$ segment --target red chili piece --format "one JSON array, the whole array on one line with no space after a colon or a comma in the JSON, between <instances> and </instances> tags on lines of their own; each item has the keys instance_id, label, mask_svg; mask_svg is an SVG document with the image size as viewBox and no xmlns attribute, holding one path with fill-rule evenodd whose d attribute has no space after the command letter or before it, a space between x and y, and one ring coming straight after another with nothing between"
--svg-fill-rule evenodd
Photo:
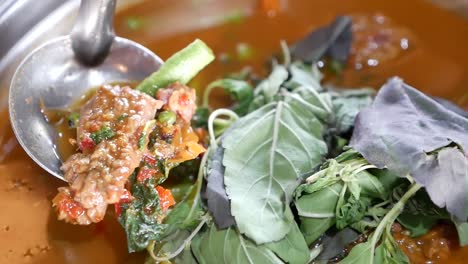
<instances>
[{"instance_id":1,"label":"red chili piece","mask_svg":"<svg viewBox=\"0 0 468 264\"><path fill-rule=\"evenodd\" d=\"M166 211L167 209L175 204L175 201L173 196L170 190L168 189L166 189L160 186L157 186L156 189L159 195L160 205L163 211Z\"/></svg>"},{"instance_id":2,"label":"red chili piece","mask_svg":"<svg viewBox=\"0 0 468 264\"><path fill-rule=\"evenodd\" d=\"M79 143L79 147L83 152L91 150L95 147L95 143L94 142L91 138L87 137L86 137Z\"/></svg>"},{"instance_id":3,"label":"red chili piece","mask_svg":"<svg viewBox=\"0 0 468 264\"><path fill-rule=\"evenodd\" d=\"M84 213L84 208L77 202L72 199L62 199L60 202L59 207L59 211L65 212L69 217L73 219L77 219L78 217Z\"/></svg>"},{"instance_id":4,"label":"red chili piece","mask_svg":"<svg viewBox=\"0 0 468 264\"><path fill-rule=\"evenodd\" d=\"M143 159L145 163L149 165L154 166L156 165L156 159L155 157L151 155L145 154Z\"/></svg>"},{"instance_id":5,"label":"red chili piece","mask_svg":"<svg viewBox=\"0 0 468 264\"><path fill-rule=\"evenodd\" d=\"M151 169L144 167L145 168L141 168L137 176L137 181L141 183L145 181L145 180L150 178L154 176L155 175L157 171L155 169Z\"/></svg>"}]
</instances>

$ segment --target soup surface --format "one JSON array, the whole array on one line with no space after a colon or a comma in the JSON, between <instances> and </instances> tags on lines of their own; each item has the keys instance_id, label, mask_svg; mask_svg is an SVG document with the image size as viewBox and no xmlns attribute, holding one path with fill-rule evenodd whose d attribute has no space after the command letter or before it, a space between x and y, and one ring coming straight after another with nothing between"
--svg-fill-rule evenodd
<instances>
[{"instance_id":1,"label":"soup surface","mask_svg":"<svg viewBox=\"0 0 468 264\"><path fill-rule=\"evenodd\" d=\"M180 17L179 21L189 12L201 14L203 8L210 6L210 1L182 1L184 5L170 1L148 1L118 13L115 23L117 34L134 40L150 48L164 59L185 46L196 38L200 38L213 48L218 58L192 82L192 86L200 91L209 81L251 65L254 74L262 75L266 73L265 63L273 54L278 54L280 39L291 43L303 37L312 30L331 21L337 15L350 14L357 18L371 18L378 22L378 17L385 16L391 28L397 28L407 42L399 42L401 50L394 55L368 59L365 54L355 53L352 62L340 76L329 80L336 84L346 86L365 86L378 87L389 77L398 75L410 84L430 94L450 99L466 108L468 107L468 54L462 47L468 47L468 21L450 12L436 7L423 0L363 1L318 0L309 1L289 0L275 6L262 5L256 1L239 1L244 8L234 8L229 4L229 12L212 21L200 15L195 22L201 28L184 31L184 27L169 23L170 17L160 15L167 13ZM58 221L51 207L51 200L62 182L53 178L37 166L24 152L18 144L11 130L6 109L0 109L0 263L143 263L144 255L128 255L124 234L116 220L110 215L101 223L86 227L69 225ZM468 256L468 248L458 248L456 238L452 233L438 229L414 242L403 236L399 239L414 263L423 263L425 246L437 243L443 252L448 252L448 256L434 255L431 263L465 263ZM223 94L215 94L220 105L226 99ZM422 245L419 251L413 244ZM366 46L365 39L361 45Z\"/></svg>"}]
</instances>

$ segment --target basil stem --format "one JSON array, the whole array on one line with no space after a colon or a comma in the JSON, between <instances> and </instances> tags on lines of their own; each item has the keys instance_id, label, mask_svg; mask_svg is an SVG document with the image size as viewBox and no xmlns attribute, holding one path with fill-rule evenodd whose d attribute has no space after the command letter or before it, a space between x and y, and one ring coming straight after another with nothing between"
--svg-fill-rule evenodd
<instances>
[{"instance_id":1,"label":"basil stem","mask_svg":"<svg viewBox=\"0 0 468 264\"><path fill-rule=\"evenodd\" d=\"M177 81L183 84L187 83L201 70L215 59L213 52L203 41L196 39L195 41L169 58L158 70L142 81L135 89L153 96L154 96L156 91L159 89Z\"/></svg>"},{"instance_id":2,"label":"basil stem","mask_svg":"<svg viewBox=\"0 0 468 264\"><path fill-rule=\"evenodd\" d=\"M407 201L416 194L417 191L423 187L415 182L408 190L399 200L387 213L377 227L374 232L371 238L371 244L375 246L372 249L371 259L374 259L375 248L382 234L385 227L392 224L396 219L403 209Z\"/></svg>"}]
</instances>

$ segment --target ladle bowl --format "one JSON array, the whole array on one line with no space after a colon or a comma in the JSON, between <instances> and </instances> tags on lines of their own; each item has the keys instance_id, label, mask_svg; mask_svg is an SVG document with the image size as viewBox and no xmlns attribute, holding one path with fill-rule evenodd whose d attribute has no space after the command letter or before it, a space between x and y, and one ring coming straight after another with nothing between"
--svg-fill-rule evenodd
<instances>
[{"instance_id":1,"label":"ladle bowl","mask_svg":"<svg viewBox=\"0 0 468 264\"><path fill-rule=\"evenodd\" d=\"M130 40L114 36L112 28L112 20L115 7L115 0L82 0L78 17L71 35L56 38L42 45L29 54L18 67L12 79L9 94L9 107L11 123L15 134L20 144L31 158L49 173L63 180L62 173L60 169L62 161L57 148L57 132L54 128L53 124L49 124L41 111L41 107L48 109L59 109L68 107L90 89L107 83L130 82L140 81L155 71L162 65L163 61L148 49L137 43ZM89 21L94 21L91 25Z\"/></svg>"}]
</instances>

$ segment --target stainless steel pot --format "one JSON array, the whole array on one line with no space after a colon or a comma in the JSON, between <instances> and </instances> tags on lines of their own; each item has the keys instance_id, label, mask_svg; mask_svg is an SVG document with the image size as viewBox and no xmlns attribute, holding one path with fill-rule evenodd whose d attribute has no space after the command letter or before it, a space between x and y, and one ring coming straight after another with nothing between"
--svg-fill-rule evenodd
<instances>
[{"instance_id":1,"label":"stainless steel pot","mask_svg":"<svg viewBox=\"0 0 468 264\"><path fill-rule=\"evenodd\" d=\"M0 109L6 108L6 97L11 77L20 61L32 50L42 43L51 38L69 33L79 6L79 0L0 0ZM193 15L200 17L205 13L216 14L223 15L219 10L225 11L234 7L248 8L247 5L252 6L252 0L238 0L234 1L220 0L207 1L202 11ZM167 29L161 29L160 34L165 35L173 32L167 32L168 30L175 31L186 30L191 28L205 26L209 24L215 23L215 21L197 20L192 20L190 25L184 24L182 26L183 21L191 21L184 18L182 22L171 14L169 15L162 14L161 19L167 20L169 19L174 27ZM468 1L464 0L430 0L446 8L454 9L468 17ZM144 0L118 0L118 10ZM177 0L169 3L175 7L184 4L185 0ZM191 11L183 15L185 16L190 15ZM216 1L216 5L212 4Z\"/></svg>"},{"instance_id":2,"label":"stainless steel pot","mask_svg":"<svg viewBox=\"0 0 468 264\"><path fill-rule=\"evenodd\" d=\"M81 0L0 0L0 110L6 107L6 98L11 78L16 68L23 58L31 51L42 43L54 37L64 35L69 33L73 24ZM178 0L165 3L165 8L160 13L157 19L171 25L171 27L161 28L151 37L160 37L198 28L209 26L218 22L229 12L240 9L246 9L248 13L255 5L255 0L207 0L196 10L185 10L188 12L181 12L190 0ZM139 2L145 0L118 0L117 11Z\"/></svg>"},{"instance_id":3,"label":"stainless steel pot","mask_svg":"<svg viewBox=\"0 0 468 264\"><path fill-rule=\"evenodd\" d=\"M40 1L28 0L5 0L0 3L0 97L0 109L6 106L6 97L10 80L17 66L27 53L42 43L51 38L57 36L67 34L70 30L76 12L79 4L79 0L71 0L67 1L59 0L44 0Z\"/></svg>"}]
</instances>

